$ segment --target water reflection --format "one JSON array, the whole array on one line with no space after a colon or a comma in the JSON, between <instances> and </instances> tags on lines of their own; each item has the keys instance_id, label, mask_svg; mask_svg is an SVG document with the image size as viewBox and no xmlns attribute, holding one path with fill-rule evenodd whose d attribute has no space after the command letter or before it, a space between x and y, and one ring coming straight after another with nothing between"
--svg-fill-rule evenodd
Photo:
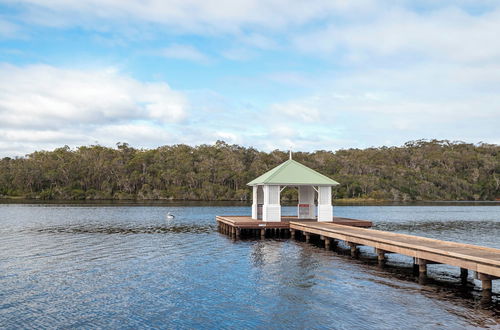
<instances>
[{"instance_id":1,"label":"water reflection","mask_svg":"<svg viewBox=\"0 0 500 330\"><path fill-rule=\"evenodd\" d=\"M177 225L150 226L121 227L105 226L52 226L45 228L31 228L24 231L36 233L49 233L53 234L57 233L74 234L122 234L126 235L135 234L150 234L173 233L188 233L197 234L204 233L204 234L213 232L217 226L213 225Z\"/></svg>"}]
</instances>

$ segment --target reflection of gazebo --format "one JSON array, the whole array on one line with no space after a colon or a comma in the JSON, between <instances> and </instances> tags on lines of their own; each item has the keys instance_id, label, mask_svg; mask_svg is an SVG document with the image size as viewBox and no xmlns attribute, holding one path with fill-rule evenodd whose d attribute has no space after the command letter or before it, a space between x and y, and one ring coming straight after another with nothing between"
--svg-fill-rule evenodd
<instances>
[{"instance_id":1,"label":"reflection of gazebo","mask_svg":"<svg viewBox=\"0 0 500 330\"><path fill-rule=\"evenodd\" d=\"M293 160L290 154L290 159L248 183L248 185L253 187L252 219L273 222L281 222L281 216L280 193L286 186L298 187L298 219L312 219L316 218L316 208L315 201L317 192L317 221L332 221L333 213L331 188L339 183L297 162Z\"/></svg>"}]
</instances>

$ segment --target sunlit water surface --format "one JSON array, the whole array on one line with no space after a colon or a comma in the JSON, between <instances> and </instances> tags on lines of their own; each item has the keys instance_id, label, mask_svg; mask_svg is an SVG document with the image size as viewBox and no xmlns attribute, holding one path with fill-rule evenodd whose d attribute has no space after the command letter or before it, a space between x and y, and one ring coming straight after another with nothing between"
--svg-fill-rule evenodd
<instances>
[{"instance_id":1,"label":"sunlit water surface","mask_svg":"<svg viewBox=\"0 0 500 330\"><path fill-rule=\"evenodd\" d=\"M407 329L500 327L499 286L494 280L494 301L485 305L480 299L479 283L471 278L467 288L458 285L458 269L443 265L429 266L430 284L419 285L411 274L410 258L391 254L387 269L378 269L371 258L372 249L364 248L362 260L354 260L344 255L323 249L312 244L284 239L248 240L234 241L216 231L215 215L246 215L251 212L249 206L178 206L168 205L146 206L46 205L0 204L0 328L282 328ZM335 215L374 221L378 229L500 248L500 205L472 206L466 204L457 206L335 206ZM283 207L283 214L293 214L295 207ZM165 214L170 211L177 217L167 221Z\"/></svg>"}]
</instances>

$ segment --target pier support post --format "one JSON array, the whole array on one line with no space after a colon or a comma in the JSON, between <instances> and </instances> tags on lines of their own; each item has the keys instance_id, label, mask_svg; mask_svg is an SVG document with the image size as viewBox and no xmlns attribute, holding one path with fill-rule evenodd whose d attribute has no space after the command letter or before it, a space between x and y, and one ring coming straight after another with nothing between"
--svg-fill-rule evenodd
<instances>
[{"instance_id":1,"label":"pier support post","mask_svg":"<svg viewBox=\"0 0 500 330\"><path fill-rule=\"evenodd\" d=\"M295 230L291 229L290 230L291 239L295 239Z\"/></svg>"},{"instance_id":2,"label":"pier support post","mask_svg":"<svg viewBox=\"0 0 500 330\"><path fill-rule=\"evenodd\" d=\"M260 231L260 235L261 239L264 239L265 238L266 230L265 229L261 229Z\"/></svg>"},{"instance_id":3,"label":"pier support post","mask_svg":"<svg viewBox=\"0 0 500 330\"><path fill-rule=\"evenodd\" d=\"M359 256L359 252L358 245L356 243L348 242L348 244L350 248L351 257L356 258Z\"/></svg>"},{"instance_id":4,"label":"pier support post","mask_svg":"<svg viewBox=\"0 0 500 330\"><path fill-rule=\"evenodd\" d=\"M386 261L386 254L385 256L386 251L376 248L375 247L375 252L377 255L378 265L380 266L384 266Z\"/></svg>"},{"instance_id":5,"label":"pier support post","mask_svg":"<svg viewBox=\"0 0 500 330\"><path fill-rule=\"evenodd\" d=\"M468 269L464 268L460 268L460 277L462 285L463 285L467 284L468 276Z\"/></svg>"},{"instance_id":6,"label":"pier support post","mask_svg":"<svg viewBox=\"0 0 500 330\"><path fill-rule=\"evenodd\" d=\"M486 291L491 291L492 289L492 277L486 274L480 273L478 273L478 278L481 280L482 284L482 288L483 292Z\"/></svg>"},{"instance_id":7,"label":"pier support post","mask_svg":"<svg viewBox=\"0 0 500 330\"><path fill-rule=\"evenodd\" d=\"M310 242L310 234L308 233L304 233L305 237L305 242L308 243Z\"/></svg>"},{"instance_id":8,"label":"pier support post","mask_svg":"<svg viewBox=\"0 0 500 330\"><path fill-rule=\"evenodd\" d=\"M419 277L426 277L427 275L427 267L428 261L424 259L416 258L419 269Z\"/></svg>"},{"instance_id":9,"label":"pier support post","mask_svg":"<svg viewBox=\"0 0 500 330\"><path fill-rule=\"evenodd\" d=\"M234 233L237 235L235 235L238 240L241 236L241 230L240 228L236 228L236 232Z\"/></svg>"},{"instance_id":10,"label":"pier support post","mask_svg":"<svg viewBox=\"0 0 500 330\"><path fill-rule=\"evenodd\" d=\"M320 238L323 242L324 240L324 246L326 250L329 250L330 249L330 245L331 239L328 237L326 237L322 235L320 235Z\"/></svg>"}]
</instances>

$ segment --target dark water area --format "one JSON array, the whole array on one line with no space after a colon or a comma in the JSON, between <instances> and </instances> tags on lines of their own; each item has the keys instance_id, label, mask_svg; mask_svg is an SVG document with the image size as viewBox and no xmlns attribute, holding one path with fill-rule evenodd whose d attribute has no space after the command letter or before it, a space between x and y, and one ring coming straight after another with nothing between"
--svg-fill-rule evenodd
<instances>
[{"instance_id":1,"label":"dark water area","mask_svg":"<svg viewBox=\"0 0 500 330\"><path fill-rule=\"evenodd\" d=\"M429 265L430 282L420 285L411 273L411 258L390 254L387 268L381 269L375 265L372 249L363 248L360 260L302 242L285 239L247 240L234 241L216 231L215 215L249 215L250 206L225 203L201 203L105 204L20 204L2 203L0 207L0 329L34 328L283 328L301 329L305 328L370 329L500 328L500 280L493 282L493 301L488 303L481 300L480 283L469 275L469 286L461 287L458 268L444 265ZM334 206L334 215L374 221L377 229L500 248L500 203L472 204L433 204L424 205ZM283 207L283 214L293 215L295 207ZM165 219L168 211L176 215L176 219Z\"/></svg>"}]
</instances>

